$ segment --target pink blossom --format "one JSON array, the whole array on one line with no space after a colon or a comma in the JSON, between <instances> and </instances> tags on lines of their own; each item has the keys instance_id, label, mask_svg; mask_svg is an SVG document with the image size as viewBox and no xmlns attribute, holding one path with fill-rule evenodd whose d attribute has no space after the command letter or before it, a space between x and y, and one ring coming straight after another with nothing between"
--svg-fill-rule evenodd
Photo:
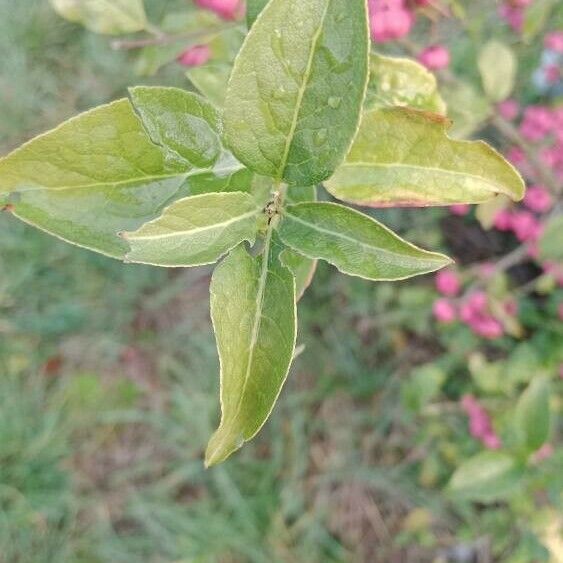
<instances>
[{"instance_id":1,"label":"pink blossom","mask_svg":"<svg viewBox=\"0 0 563 563\"><path fill-rule=\"evenodd\" d=\"M449 207L450 212L454 215L459 216L463 216L467 215L470 211L470 205L466 204L456 204Z\"/></svg>"},{"instance_id":2,"label":"pink blossom","mask_svg":"<svg viewBox=\"0 0 563 563\"><path fill-rule=\"evenodd\" d=\"M496 213L493 219L493 224L496 229L503 232L508 231L512 229L512 212L506 209L502 209Z\"/></svg>"},{"instance_id":3,"label":"pink blossom","mask_svg":"<svg viewBox=\"0 0 563 563\"><path fill-rule=\"evenodd\" d=\"M489 415L485 410L472 395L464 395L460 402L463 409L469 417L469 430L471 435L482 442L485 447L489 449L499 449L502 445L501 440L495 432Z\"/></svg>"},{"instance_id":4,"label":"pink blossom","mask_svg":"<svg viewBox=\"0 0 563 563\"><path fill-rule=\"evenodd\" d=\"M563 31L556 31L547 34L544 39L544 44L546 48L559 53L563 53Z\"/></svg>"},{"instance_id":5,"label":"pink blossom","mask_svg":"<svg viewBox=\"0 0 563 563\"><path fill-rule=\"evenodd\" d=\"M499 7L499 13L500 17L504 19L513 30L517 32L520 32L523 26L524 20L524 14L522 8L505 3Z\"/></svg>"},{"instance_id":6,"label":"pink blossom","mask_svg":"<svg viewBox=\"0 0 563 563\"><path fill-rule=\"evenodd\" d=\"M533 455L533 461L538 463L550 458L554 454L554 450L553 446L549 443L544 443Z\"/></svg>"},{"instance_id":7,"label":"pink blossom","mask_svg":"<svg viewBox=\"0 0 563 563\"><path fill-rule=\"evenodd\" d=\"M461 288L461 282L458 275L454 271L450 270L441 270L436 274L435 283L437 289L440 294L450 297L454 296L458 294Z\"/></svg>"},{"instance_id":8,"label":"pink blossom","mask_svg":"<svg viewBox=\"0 0 563 563\"><path fill-rule=\"evenodd\" d=\"M487 316L478 316L470 322L470 326L476 334L484 338L492 340L500 338L503 335L504 331L502 324L496 319L491 316L485 315Z\"/></svg>"},{"instance_id":9,"label":"pink blossom","mask_svg":"<svg viewBox=\"0 0 563 563\"><path fill-rule=\"evenodd\" d=\"M553 198L547 189L542 186L536 185L528 188L524 200L524 204L531 210L538 213L544 213L553 207Z\"/></svg>"},{"instance_id":10,"label":"pink blossom","mask_svg":"<svg viewBox=\"0 0 563 563\"><path fill-rule=\"evenodd\" d=\"M528 242L537 240L541 236L542 226L534 215L527 211L520 211L512 214L511 227L517 238L522 242Z\"/></svg>"},{"instance_id":11,"label":"pink blossom","mask_svg":"<svg viewBox=\"0 0 563 563\"><path fill-rule=\"evenodd\" d=\"M528 140L536 142L542 139L552 130L553 124L553 118L549 109L543 106L530 106L525 109L524 113L523 120L520 126L520 132Z\"/></svg>"},{"instance_id":12,"label":"pink blossom","mask_svg":"<svg viewBox=\"0 0 563 563\"><path fill-rule=\"evenodd\" d=\"M450 54L448 49L442 45L438 44L429 47L422 51L418 56L418 60L430 70L440 70L448 67L450 63Z\"/></svg>"},{"instance_id":13,"label":"pink blossom","mask_svg":"<svg viewBox=\"0 0 563 563\"><path fill-rule=\"evenodd\" d=\"M211 55L211 51L208 45L195 45L197 46L190 47L177 57L177 60L181 65L191 67L204 65L210 59Z\"/></svg>"},{"instance_id":14,"label":"pink blossom","mask_svg":"<svg viewBox=\"0 0 563 563\"><path fill-rule=\"evenodd\" d=\"M559 67L554 64L548 65L544 68L545 77L548 83L555 83L559 81L561 77L561 73Z\"/></svg>"},{"instance_id":15,"label":"pink blossom","mask_svg":"<svg viewBox=\"0 0 563 563\"><path fill-rule=\"evenodd\" d=\"M481 264L479 268L479 271L480 275L487 279L491 277L495 273L496 269L495 264L492 262L486 262L482 264Z\"/></svg>"},{"instance_id":16,"label":"pink blossom","mask_svg":"<svg viewBox=\"0 0 563 563\"><path fill-rule=\"evenodd\" d=\"M514 317L517 315L518 311L518 305L517 301L513 299L508 299L510 300L505 301L503 305L505 311L508 316Z\"/></svg>"},{"instance_id":17,"label":"pink blossom","mask_svg":"<svg viewBox=\"0 0 563 563\"><path fill-rule=\"evenodd\" d=\"M559 320L563 321L563 303L560 303L558 306L558 316Z\"/></svg>"},{"instance_id":18,"label":"pink blossom","mask_svg":"<svg viewBox=\"0 0 563 563\"><path fill-rule=\"evenodd\" d=\"M433 312L434 316L438 322L445 323L450 323L456 320L457 315L456 310L454 304L450 301L446 299L439 299L434 302L433 308Z\"/></svg>"},{"instance_id":19,"label":"pink blossom","mask_svg":"<svg viewBox=\"0 0 563 563\"><path fill-rule=\"evenodd\" d=\"M498 104L497 108L501 116L505 119L511 121L515 119L518 116L520 109L518 102L513 99L508 99Z\"/></svg>"},{"instance_id":20,"label":"pink blossom","mask_svg":"<svg viewBox=\"0 0 563 563\"><path fill-rule=\"evenodd\" d=\"M242 16L244 9L244 0L194 0L196 4L200 7L214 12L222 18L228 20L232 20Z\"/></svg>"},{"instance_id":21,"label":"pink blossom","mask_svg":"<svg viewBox=\"0 0 563 563\"><path fill-rule=\"evenodd\" d=\"M371 36L374 42L381 43L398 39L405 37L411 30L414 20L412 13L405 9L399 8L394 8L390 9L376 9L371 12L370 18Z\"/></svg>"}]
</instances>

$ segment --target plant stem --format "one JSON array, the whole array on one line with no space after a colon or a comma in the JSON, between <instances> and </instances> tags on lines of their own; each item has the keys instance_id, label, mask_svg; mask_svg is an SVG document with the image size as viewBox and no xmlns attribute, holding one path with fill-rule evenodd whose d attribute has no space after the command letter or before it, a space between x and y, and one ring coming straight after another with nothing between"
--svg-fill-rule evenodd
<instances>
[{"instance_id":1,"label":"plant stem","mask_svg":"<svg viewBox=\"0 0 563 563\"><path fill-rule=\"evenodd\" d=\"M213 27L190 33L169 35L159 30L157 34L155 29L152 36L138 39L126 40L116 40L111 42L112 49L117 50L131 50L138 49L150 46L157 46L166 45L181 41L189 42L204 38L208 36L217 34L225 30L236 27L239 24L232 24L230 25L222 25L219 27Z\"/></svg>"}]
</instances>

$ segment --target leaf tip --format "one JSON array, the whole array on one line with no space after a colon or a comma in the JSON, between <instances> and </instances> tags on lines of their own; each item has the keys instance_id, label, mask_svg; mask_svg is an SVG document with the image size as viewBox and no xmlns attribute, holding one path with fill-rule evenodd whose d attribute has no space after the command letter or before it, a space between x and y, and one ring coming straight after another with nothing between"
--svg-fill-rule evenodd
<instances>
[{"instance_id":1,"label":"leaf tip","mask_svg":"<svg viewBox=\"0 0 563 563\"><path fill-rule=\"evenodd\" d=\"M204 465L206 469L223 462L236 451L241 448L245 441L244 437L240 434L234 435L219 428L213 435L209 441L205 454Z\"/></svg>"}]
</instances>

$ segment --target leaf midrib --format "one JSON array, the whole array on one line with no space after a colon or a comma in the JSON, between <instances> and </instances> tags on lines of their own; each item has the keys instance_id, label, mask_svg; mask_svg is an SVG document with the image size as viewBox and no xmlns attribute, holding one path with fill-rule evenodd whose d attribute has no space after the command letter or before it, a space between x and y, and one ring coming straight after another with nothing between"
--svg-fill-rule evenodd
<instances>
[{"instance_id":1,"label":"leaf midrib","mask_svg":"<svg viewBox=\"0 0 563 563\"><path fill-rule=\"evenodd\" d=\"M128 235L128 239L133 241L144 240L158 240L168 238L187 236L192 236L202 232L220 229L224 229L230 225L258 215L260 209L257 208L249 212L231 218L225 221L219 223L215 223L201 227L193 228L195 229L177 231L155 235ZM159 221L161 219L157 219L155 223Z\"/></svg>"},{"instance_id":2,"label":"leaf midrib","mask_svg":"<svg viewBox=\"0 0 563 563\"><path fill-rule=\"evenodd\" d=\"M289 132L286 141L283 154L278 173L278 179L281 180L284 175L295 132L298 124L301 111L302 102L306 92L312 72L311 72L317 49L317 45L322 33L328 10L332 0L327 0L323 14L321 18L319 26L313 37L311 48L301 87L300 87L296 101L295 108Z\"/></svg>"},{"instance_id":3,"label":"leaf midrib","mask_svg":"<svg viewBox=\"0 0 563 563\"><path fill-rule=\"evenodd\" d=\"M313 223L310 223L290 213L286 210L285 215L293 220L319 232L321 232L330 236L342 239L367 249L372 254L377 252L389 255L402 257L403 255L377 246L373 246L362 241L337 232L328 230ZM414 260L442 263L444 260L437 257L433 257L431 252L429 258L423 258L412 256L408 256ZM410 243L401 239L402 242L413 249L420 250ZM377 226L391 233L386 227L379 223L374 221Z\"/></svg>"},{"instance_id":4,"label":"leaf midrib","mask_svg":"<svg viewBox=\"0 0 563 563\"><path fill-rule=\"evenodd\" d=\"M349 161L342 164L341 168L353 168L357 167L372 168L398 168L410 170L434 171L445 175L449 175L473 178L481 181L488 186L495 187L493 191L501 193L515 193L511 190L505 190L502 185L491 181L484 177L476 174L435 167L401 163L378 163L358 161Z\"/></svg>"}]
</instances>

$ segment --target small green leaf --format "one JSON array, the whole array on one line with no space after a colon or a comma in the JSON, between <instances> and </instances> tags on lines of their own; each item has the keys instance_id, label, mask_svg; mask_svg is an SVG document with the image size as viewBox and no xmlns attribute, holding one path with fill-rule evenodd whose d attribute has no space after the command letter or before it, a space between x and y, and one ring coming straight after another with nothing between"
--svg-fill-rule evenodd
<instances>
[{"instance_id":1,"label":"small green leaf","mask_svg":"<svg viewBox=\"0 0 563 563\"><path fill-rule=\"evenodd\" d=\"M387 228L368 216L346 207L331 203L303 203L287 206L279 230L280 237L284 243L297 252L313 259L323 259L337 267L341 272L377 281L405 279L417 275L436 271L452 262L449 258L440 254L425 251L403 240Z\"/></svg>"},{"instance_id":2,"label":"small green leaf","mask_svg":"<svg viewBox=\"0 0 563 563\"><path fill-rule=\"evenodd\" d=\"M558 0L534 0L534 2L527 6L524 13L524 20L522 32L525 41L529 42L535 37L544 29L552 11L557 6Z\"/></svg>"},{"instance_id":3,"label":"small green leaf","mask_svg":"<svg viewBox=\"0 0 563 563\"><path fill-rule=\"evenodd\" d=\"M446 114L446 105L438 91L437 81L434 75L418 62L406 58L388 57L371 53L370 58L370 77L365 105L365 109L376 109L397 106L404 106L416 109L424 110L440 114Z\"/></svg>"},{"instance_id":4,"label":"small green leaf","mask_svg":"<svg viewBox=\"0 0 563 563\"><path fill-rule=\"evenodd\" d=\"M357 130L368 77L368 51L369 45L366 2L362 0L270 0L249 33L236 60L229 84L225 105L225 137L227 144L240 161L256 172L295 185L311 185L328 178L343 159Z\"/></svg>"},{"instance_id":5,"label":"small green leaf","mask_svg":"<svg viewBox=\"0 0 563 563\"><path fill-rule=\"evenodd\" d=\"M255 258L251 257L243 246L236 247L230 254L215 270L211 284L211 314L219 351L221 367L221 423L208 444L205 463L209 466L222 462L247 441L253 438L264 424L271 412L287 376L294 352L296 336L295 282L289 270L280 264L279 258L280 244L268 237L263 254Z\"/></svg>"},{"instance_id":6,"label":"small green leaf","mask_svg":"<svg viewBox=\"0 0 563 563\"><path fill-rule=\"evenodd\" d=\"M416 369L409 378L402 386L401 391L401 395L402 401L406 408L413 412L418 412L432 400L439 392L443 384L446 379L446 375L441 368L433 364L429 364Z\"/></svg>"},{"instance_id":7,"label":"small green leaf","mask_svg":"<svg viewBox=\"0 0 563 563\"><path fill-rule=\"evenodd\" d=\"M226 89L230 75L232 71L232 66L225 63L219 63L211 62L211 63L189 69L185 74L199 92L211 101L218 107L223 107L225 99Z\"/></svg>"},{"instance_id":8,"label":"small green leaf","mask_svg":"<svg viewBox=\"0 0 563 563\"><path fill-rule=\"evenodd\" d=\"M523 445L529 453L534 452L546 442L549 436L550 424L550 410L549 406L550 390L549 381L544 377L540 376L535 378L521 396L516 407L515 423L520 440Z\"/></svg>"},{"instance_id":9,"label":"small green leaf","mask_svg":"<svg viewBox=\"0 0 563 563\"><path fill-rule=\"evenodd\" d=\"M270 0L246 0L246 15L247 27L250 29L258 16L262 11L268 2Z\"/></svg>"},{"instance_id":10,"label":"small green leaf","mask_svg":"<svg viewBox=\"0 0 563 563\"><path fill-rule=\"evenodd\" d=\"M563 244L561 244L561 233L563 233L563 215L556 215L547 222L539 243L540 256L545 260L559 262L563 262Z\"/></svg>"},{"instance_id":11,"label":"small green leaf","mask_svg":"<svg viewBox=\"0 0 563 563\"><path fill-rule=\"evenodd\" d=\"M458 500L465 500L477 502L489 503L504 499L514 494L519 488L523 470L517 465L515 460L507 454L500 452L487 451L476 455L465 462L456 470L451 479L448 486L450 493Z\"/></svg>"},{"instance_id":12,"label":"small green leaf","mask_svg":"<svg viewBox=\"0 0 563 563\"><path fill-rule=\"evenodd\" d=\"M259 217L265 217L251 195L239 192L213 193L189 197L177 201L163 211L162 216L144 225L135 232L122 234L129 243L132 250L126 255L126 261L169 267L182 267L195 266L213 263L241 242L246 241L253 243L259 226Z\"/></svg>"},{"instance_id":13,"label":"small green leaf","mask_svg":"<svg viewBox=\"0 0 563 563\"><path fill-rule=\"evenodd\" d=\"M212 169L192 169L169 158L165 150L153 144L128 100L120 100L82 114L64 123L55 129L37 137L0 160L0 206L5 205L18 218L69 242L117 258L122 258L129 248L126 242L117 236L117 232L134 230L158 216L164 207L181 197L215 191L251 191L252 174L229 154L223 154ZM213 127L198 120L199 132L213 135ZM190 123L185 117L186 130L182 132L183 138L190 138L195 132L186 129Z\"/></svg>"},{"instance_id":14,"label":"small green leaf","mask_svg":"<svg viewBox=\"0 0 563 563\"><path fill-rule=\"evenodd\" d=\"M298 253L286 248L280 255L280 260L292 273L295 279L296 287L296 300L299 302L311 283L315 274L317 266L317 261L306 257Z\"/></svg>"},{"instance_id":15,"label":"small green leaf","mask_svg":"<svg viewBox=\"0 0 563 563\"><path fill-rule=\"evenodd\" d=\"M479 54L478 63L484 90L488 98L495 103L505 100L511 93L514 87L517 68L517 63L516 58L512 50L506 45L496 40L490 40L482 49Z\"/></svg>"},{"instance_id":16,"label":"small green leaf","mask_svg":"<svg viewBox=\"0 0 563 563\"><path fill-rule=\"evenodd\" d=\"M95 33L115 35L138 32L146 28L147 20L142 0L50 0L53 7L62 17L70 21L82 24Z\"/></svg>"},{"instance_id":17,"label":"small green leaf","mask_svg":"<svg viewBox=\"0 0 563 563\"><path fill-rule=\"evenodd\" d=\"M214 165L221 154L222 148L220 136L221 132L221 118L214 106L200 96L177 88L155 87L137 87L129 89L133 106L139 115L152 141L157 145L163 148L170 160L180 166L184 165L188 168L208 168Z\"/></svg>"},{"instance_id":18,"label":"small green leaf","mask_svg":"<svg viewBox=\"0 0 563 563\"><path fill-rule=\"evenodd\" d=\"M441 92L447 105L448 111L448 117L454 122L450 131L450 137L457 139L463 139L467 138L481 128L493 113L493 108L489 100L479 91L470 84L462 81L457 81L441 85Z\"/></svg>"},{"instance_id":19,"label":"small green leaf","mask_svg":"<svg viewBox=\"0 0 563 563\"><path fill-rule=\"evenodd\" d=\"M447 136L449 121L437 115L401 108L368 111L364 116L359 132L345 162L325 185L329 192L337 198L357 204L378 207L448 205L462 203L481 203L501 193L519 201L524 196L524 182L514 167L486 143L479 141L454 141Z\"/></svg>"}]
</instances>

